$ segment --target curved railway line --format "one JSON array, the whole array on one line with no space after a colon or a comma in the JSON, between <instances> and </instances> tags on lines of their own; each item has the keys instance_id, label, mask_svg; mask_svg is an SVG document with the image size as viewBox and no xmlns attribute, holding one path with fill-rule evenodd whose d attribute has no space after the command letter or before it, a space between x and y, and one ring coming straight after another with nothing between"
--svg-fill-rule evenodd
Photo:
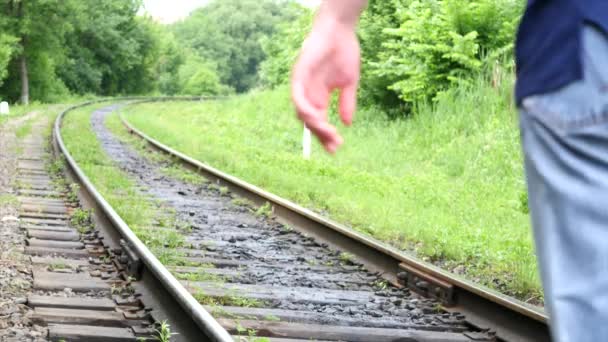
<instances>
[{"instance_id":1,"label":"curved railway line","mask_svg":"<svg viewBox=\"0 0 608 342\"><path fill-rule=\"evenodd\" d=\"M77 229L70 226L69 218L79 211L68 200L69 188L63 194L48 187L52 183L40 158L32 151L31 158L20 162L23 181L29 184L20 194L31 199L23 203L22 218L29 240L28 251L40 267L34 274L34 284L48 284L37 290L56 292L45 298L34 297L29 301L44 324L48 323L53 341L132 341L153 336L158 323L166 320L177 334L171 341L258 341L291 342L314 340L329 341L549 341L547 319L543 311L462 279L263 190L184 155L147 136L121 117L128 130L146 142L150 148L168 155L184 167L204 176L210 183L197 187L158 173L163 163L147 160L104 128L104 117L127 103L122 101L91 113L92 126L104 149L120 168L135 179L146 194L173 208L177 216L192 225L184 234L187 244L176 251L186 262L163 265L137 237L99 193L67 150L61 135L61 126L71 110L91 103L70 108L58 116L53 131L54 150L67 161L67 177L80 185L79 198L84 207L93 209L92 221L96 230ZM66 286L74 291L82 285L83 298L54 303ZM259 207L266 208L271 215L255 215L242 198ZM61 256L68 270L56 269L57 260L46 260L51 256ZM53 318L62 310L72 310L70 318ZM118 335L115 340L101 338L93 332ZM108 320L93 319L107 314ZM138 99L129 103L160 99Z\"/></svg>"}]
</instances>

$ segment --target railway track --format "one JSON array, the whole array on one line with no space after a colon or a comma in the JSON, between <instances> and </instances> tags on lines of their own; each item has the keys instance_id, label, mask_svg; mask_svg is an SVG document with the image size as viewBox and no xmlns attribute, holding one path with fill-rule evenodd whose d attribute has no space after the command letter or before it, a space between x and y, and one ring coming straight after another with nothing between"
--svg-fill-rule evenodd
<instances>
[{"instance_id":1,"label":"railway track","mask_svg":"<svg viewBox=\"0 0 608 342\"><path fill-rule=\"evenodd\" d=\"M170 155L184 167L204 175L211 182L204 185L193 185L159 173L163 162L149 160L115 137L104 125L104 118L121 106L110 105L91 114L91 124L105 152L113 158L119 167L137 181L146 195L172 208L180 221L189 223L190 230L181 231L188 244L161 252L178 252L180 261L162 265L133 234L116 213L97 193L63 145L60 128L64 115L58 116L54 133L56 149L65 155L71 176L82 184L82 201L94 210L93 221L112 227L112 233L80 236L80 242L102 237L98 244L84 245L85 250L103 243L105 250L131 260L109 275L103 272L106 283L114 281L120 286L133 284L133 291L145 299L145 304L132 311L142 323L133 333L150 334L151 323L168 319L178 334L175 340L192 341L206 340L200 334L202 330L208 340L229 341L228 333L236 340L291 342L310 340L337 341L549 341L546 319L542 311L455 277L287 201L172 150L138 131L122 118L129 130L149 143L149 148ZM176 312L162 315L168 304L167 298L176 298ZM150 310L159 312L155 316L144 314ZM243 198L258 206L255 210ZM196 301L205 305L205 312Z\"/></svg>"},{"instance_id":2,"label":"railway track","mask_svg":"<svg viewBox=\"0 0 608 342\"><path fill-rule=\"evenodd\" d=\"M33 293L27 298L27 303L34 310L30 320L35 324L48 327L48 338L53 341L65 340L94 341L133 341L137 338L150 338L154 335L153 320L147 314L141 301L133 295L131 283L124 275L120 266L111 262L111 253L103 243L97 231L93 229L86 212L77 207L77 198L71 197L60 176L53 176L49 170L48 151L44 148L47 144L39 134L23 141L24 152L18 163L18 191L20 206L19 216L21 227L27 235L25 254L32 256ZM40 132L43 127L37 126L36 131Z\"/></svg>"},{"instance_id":3,"label":"railway track","mask_svg":"<svg viewBox=\"0 0 608 342\"><path fill-rule=\"evenodd\" d=\"M163 273L170 274L166 269L156 267L145 252L136 250L142 243L134 239L100 209L104 204L95 200L96 193L84 182L69 184L61 173L61 162L51 157L49 142L42 136L48 126L41 120L32 126L32 134L20 143L22 151L17 164L16 192L19 210L19 226L26 236L26 246L22 252L30 257L31 265L21 271L32 275L31 292L21 303L28 306L28 321L38 329L44 326L44 331L36 330L26 336L18 334L1 341L29 341L34 334L50 341L124 342L129 341L155 341L163 335L172 333L163 323L180 332L172 341L220 340L229 338L210 317L187 292L171 287L169 281L161 281ZM60 138L53 141L58 152L62 143ZM89 211L80 207L80 201L88 203ZM76 177L72 169L68 169L68 176ZM215 327L218 335L209 334ZM194 304L188 307L188 298ZM94 216L91 210L99 210Z\"/></svg>"}]
</instances>

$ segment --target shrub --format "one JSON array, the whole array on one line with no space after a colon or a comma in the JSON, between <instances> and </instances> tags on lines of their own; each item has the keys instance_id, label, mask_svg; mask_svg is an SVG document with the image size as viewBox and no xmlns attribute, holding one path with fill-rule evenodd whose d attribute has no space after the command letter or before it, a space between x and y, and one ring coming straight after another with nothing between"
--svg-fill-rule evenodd
<instances>
[{"instance_id":1,"label":"shrub","mask_svg":"<svg viewBox=\"0 0 608 342\"><path fill-rule=\"evenodd\" d=\"M514 32L522 8L520 0L473 0L465 2L454 0L410 0L384 3L372 2L369 15L364 16L361 25L362 46L370 44L376 48L364 61L364 80L371 80L370 84L362 87L374 86L393 91L409 110L417 101L433 99L440 91L461 80L468 78L479 70L488 57L496 58L512 51ZM385 13L387 8L392 9L392 14ZM386 26L380 32L379 23ZM390 99L390 95L384 94L385 98Z\"/></svg>"}]
</instances>

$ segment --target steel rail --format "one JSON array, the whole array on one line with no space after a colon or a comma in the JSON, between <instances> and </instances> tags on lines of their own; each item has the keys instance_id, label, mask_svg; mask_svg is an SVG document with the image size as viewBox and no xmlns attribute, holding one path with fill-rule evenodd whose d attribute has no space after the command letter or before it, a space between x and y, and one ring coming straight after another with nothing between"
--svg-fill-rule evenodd
<instances>
[{"instance_id":1,"label":"steel rail","mask_svg":"<svg viewBox=\"0 0 608 342\"><path fill-rule=\"evenodd\" d=\"M142 278L143 287L139 289L143 292L146 298L152 297L155 303L152 307L161 311L160 316L169 321L174 332L178 330L179 334L171 339L175 341L199 341L232 342L233 340L230 335L201 305L162 264L134 233L98 191L75 161L66 147L61 134L62 120L70 112L76 109L96 103L119 100L102 100L88 102L73 106L60 113L55 122L53 132L53 145L57 153L63 155L67 163L69 176L77 181L81 186L81 194L85 203L95 209L94 214L96 220L106 223L104 226L112 225L110 231L105 231L104 242L114 248L119 248L121 240L126 242L129 247L143 263L144 267ZM142 98L128 98L120 100L139 100ZM164 100L155 97L155 101Z\"/></svg>"},{"instance_id":2,"label":"steel rail","mask_svg":"<svg viewBox=\"0 0 608 342\"><path fill-rule=\"evenodd\" d=\"M353 255L370 270L382 272L385 277L394 284L399 285L398 274L406 269L420 274L439 283L448 283L452 288L454 301L449 305L444 305L444 310L463 313L470 324L481 329L490 329L496 332L499 339L505 341L550 341L547 316L543 309L528 304L467 280L414 257L386 244L318 214L312 211L190 157L157 141L136 128L121 114L120 119L129 131L143 139L153 148L176 158L186 168L200 173L209 179L227 187L232 191L260 205L268 202L272 204L274 214L280 222L288 224L300 231L310 235L339 249L347 251ZM156 100L143 100L136 103L152 102Z\"/></svg>"}]
</instances>

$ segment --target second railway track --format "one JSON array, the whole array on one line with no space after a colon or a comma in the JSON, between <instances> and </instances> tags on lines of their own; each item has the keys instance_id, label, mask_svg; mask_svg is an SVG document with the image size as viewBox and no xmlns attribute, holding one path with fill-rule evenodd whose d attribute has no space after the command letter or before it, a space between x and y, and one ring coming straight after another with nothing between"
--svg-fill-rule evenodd
<instances>
[{"instance_id":1,"label":"second railway track","mask_svg":"<svg viewBox=\"0 0 608 342\"><path fill-rule=\"evenodd\" d=\"M119 105L110 105L92 113L91 124L104 150L120 168L137 181L143 193L173 209L180 220L189 224L192 229L184 233L187 244L177 251L186 262L165 265L176 277L171 280L155 281L187 289L215 318L214 322L199 319L199 328L208 328L207 339L222 340L214 330L220 326L237 339L284 342L315 341L549 341L545 318L542 312L516 301L447 274L286 201L173 151L126 124L130 129L148 142L150 147L173 155L183 166L204 174L212 183L203 186L190 184L159 173L163 163L145 158L110 132L104 125L104 118L117 109ZM239 196L244 196L259 205L267 203L274 215L255 215L250 208L243 206ZM114 211L96 202L95 198L88 198L89 205L103 211ZM83 178L75 162L71 167L78 180ZM60 138L61 116L57 120L55 135ZM188 300L181 297L180 306L187 307ZM159 275L149 273L150 280ZM162 307L162 301L157 294L156 299ZM69 154L61 145L60 150Z\"/></svg>"}]
</instances>

